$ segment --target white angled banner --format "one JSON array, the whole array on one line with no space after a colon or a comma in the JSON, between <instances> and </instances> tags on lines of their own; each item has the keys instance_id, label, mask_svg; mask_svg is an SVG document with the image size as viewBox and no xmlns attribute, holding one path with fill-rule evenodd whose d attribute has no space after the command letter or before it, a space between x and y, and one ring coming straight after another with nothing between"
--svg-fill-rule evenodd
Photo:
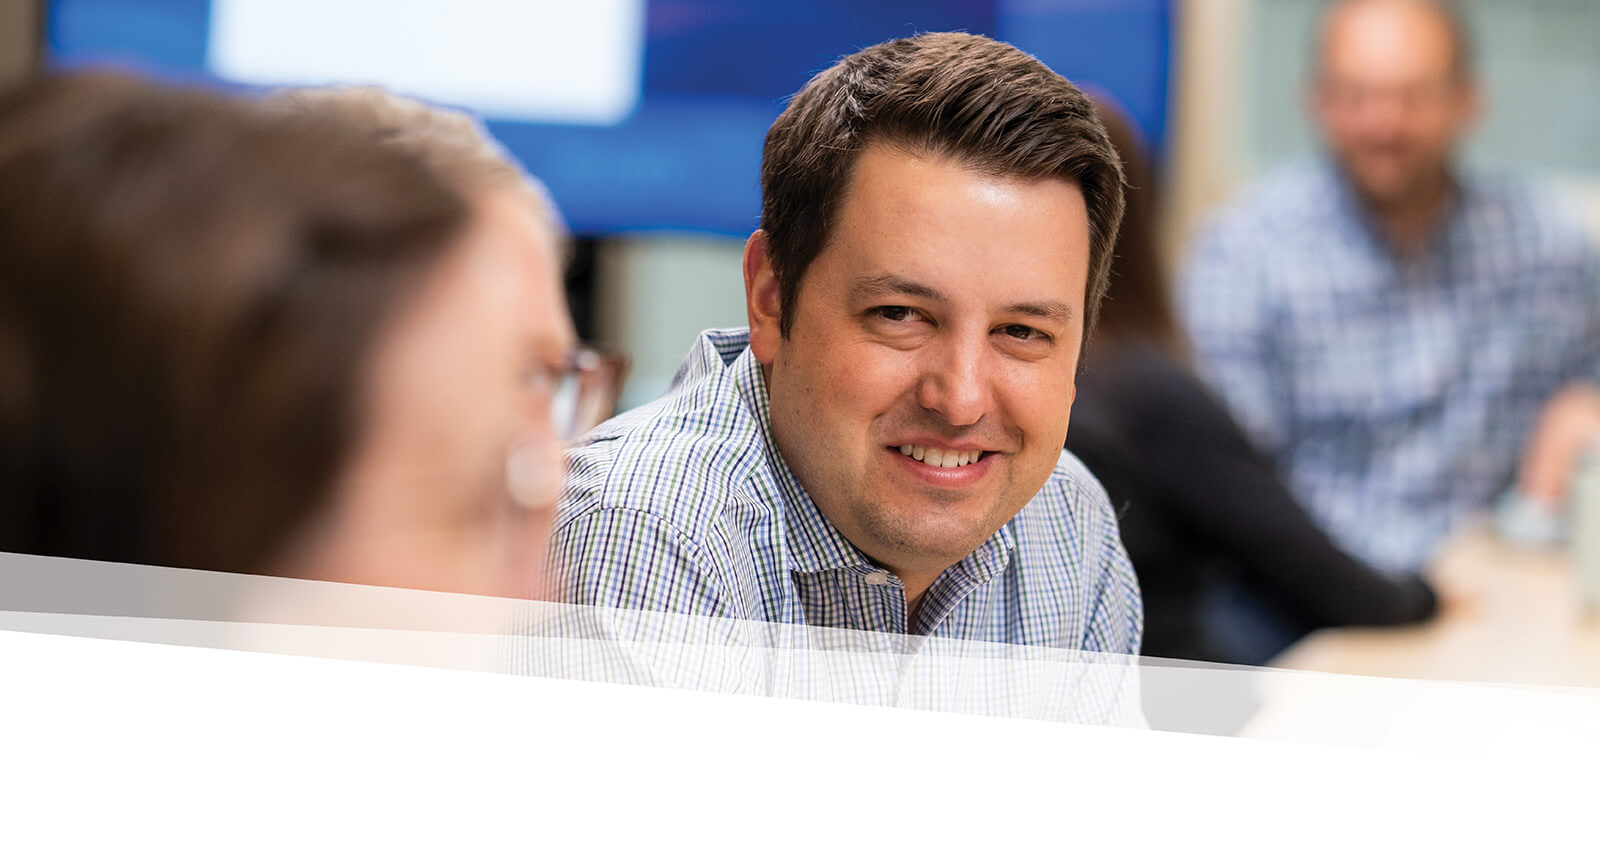
<instances>
[{"instance_id":1,"label":"white angled banner","mask_svg":"<svg viewBox=\"0 0 1600 862\"><path fill-rule=\"evenodd\" d=\"M1592 784L1600 769L1600 692L1590 689L1426 682L1146 660L974 643L644 614L447 594L0 554L0 858L558 858L1012 858L1016 857L1461 858L1579 854L1592 842Z\"/></svg>"}]
</instances>

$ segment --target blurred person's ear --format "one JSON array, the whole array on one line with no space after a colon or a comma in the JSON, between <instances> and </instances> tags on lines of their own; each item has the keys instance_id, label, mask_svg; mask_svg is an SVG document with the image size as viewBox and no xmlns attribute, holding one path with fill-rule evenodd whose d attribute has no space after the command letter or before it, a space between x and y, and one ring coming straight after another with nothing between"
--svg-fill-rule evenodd
<instances>
[{"instance_id":1,"label":"blurred person's ear","mask_svg":"<svg viewBox=\"0 0 1600 862\"><path fill-rule=\"evenodd\" d=\"M1305 116L1311 120L1324 135L1332 120L1335 107L1334 103L1338 96L1335 85L1322 70L1318 69L1307 80L1302 91L1302 106Z\"/></svg>"},{"instance_id":2,"label":"blurred person's ear","mask_svg":"<svg viewBox=\"0 0 1600 862\"><path fill-rule=\"evenodd\" d=\"M1467 77L1459 81L1454 89L1454 101L1453 110L1456 135L1459 136L1475 126L1483 114L1486 106L1487 96L1475 78Z\"/></svg>"},{"instance_id":3,"label":"blurred person's ear","mask_svg":"<svg viewBox=\"0 0 1600 862\"><path fill-rule=\"evenodd\" d=\"M1331 109L1334 96L1332 84L1319 68L1308 77L1301 91L1301 103L1305 116L1322 128L1326 127L1328 113Z\"/></svg>"},{"instance_id":4,"label":"blurred person's ear","mask_svg":"<svg viewBox=\"0 0 1600 862\"><path fill-rule=\"evenodd\" d=\"M783 337L781 330L781 289L767 252L767 235L759 230L751 235L745 247L743 265L751 350L760 363L767 365L773 361Z\"/></svg>"}]
</instances>

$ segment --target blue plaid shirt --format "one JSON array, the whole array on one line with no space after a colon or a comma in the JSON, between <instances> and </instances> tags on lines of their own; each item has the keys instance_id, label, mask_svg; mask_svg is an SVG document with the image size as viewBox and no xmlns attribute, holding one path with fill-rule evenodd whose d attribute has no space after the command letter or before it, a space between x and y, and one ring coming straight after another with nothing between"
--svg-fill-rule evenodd
<instances>
[{"instance_id":1,"label":"blue plaid shirt","mask_svg":"<svg viewBox=\"0 0 1600 862\"><path fill-rule=\"evenodd\" d=\"M584 604L781 623L1129 654L1137 654L1142 627L1141 595L1103 489L1077 460L1065 452L1042 491L997 533L930 585L913 630L908 631L905 595L898 578L868 560L825 519L780 457L769 432L767 390L744 329L704 332L664 398L606 422L569 455L567 480L554 528L550 562L563 600Z\"/></svg>"},{"instance_id":2,"label":"blue plaid shirt","mask_svg":"<svg viewBox=\"0 0 1600 862\"><path fill-rule=\"evenodd\" d=\"M1325 163L1285 168L1224 211L1197 237L1183 271L1180 299L1199 370L1264 449L1276 457L1287 483L1336 540L1377 567L1396 572L1421 570L1441 539L1492 502L1513 480L1523 443L1541 406L1563 383L1600 373L1600 265L1581 228L1523 186L1505 179L1462 174L1456 204L1443 225L1416 256L1395 257L1339 172Z\"/></svg>"}]
</instances>

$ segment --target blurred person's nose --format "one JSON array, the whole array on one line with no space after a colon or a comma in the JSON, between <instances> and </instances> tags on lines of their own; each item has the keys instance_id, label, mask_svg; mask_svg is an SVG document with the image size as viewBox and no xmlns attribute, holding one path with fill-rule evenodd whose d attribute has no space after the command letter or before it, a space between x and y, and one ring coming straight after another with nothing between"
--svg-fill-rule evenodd
<instances>
[{"instance_id":1,"label":"blurred person's nose","mask_svg":"<svg viewBox=\"0 0 1600 862\"><path fill-rule=\"evenodd\" d=\"M994 355L986 333L967 333L950 331L922 349L916 395L920 406L941 416L946 423L953 426L970 426L976 424L994 409Z\"/></svg>"},{"instance_id":2,"label":"blurred person's nose","mask_svg":"<svg viewBox=\"0 0 1600 862\"><path fill-rule=\"evenodd\" d=\"M1369 100L1360 119L1362 129L1368 137L1376 142L1391 142L1403 136L1408 114L1406 105L1402 99L1392 94L1379 93Z\"/></svg>"},{"instance_id":3,"label":"blurred person's nose","mask_svg":"<svg viewBox=\"0 0 1600 862\"><path fill-rule=\"evenodd\" d=\"M1409 86L1367 86L1358 88L1350 95L1346 107L1353 124L1363 136L1376 142L1390 142L1405 138L1415 124L1429 111L1435 109L1444 97L1428 88Z\"/></svg>"}]
</instances>

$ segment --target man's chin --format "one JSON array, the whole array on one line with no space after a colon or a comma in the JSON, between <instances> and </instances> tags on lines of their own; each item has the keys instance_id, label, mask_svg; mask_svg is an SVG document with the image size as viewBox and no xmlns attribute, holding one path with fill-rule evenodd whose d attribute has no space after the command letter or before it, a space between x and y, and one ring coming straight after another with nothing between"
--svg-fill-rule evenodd
<instances>
[{"instance_id":1,"label":"man's chin","mask_svg":"<svg viewBox=\"0 0 1600 862\"><path fill-rule=\"evenodd\" d=\"M985 530L973 527L979 518L957 516L948 511L922 511L882 507L861 520L877 543L903 556L913 556L925 559L945 559L953 563L969 555L992 536L997 528Z\"/></svg>"},{"instance_id":2,"label":"man's chin","mask_svg":"<svg viewBox=\"0 0 1600 862\"><path fill-rule=\"evenodd\" d=\"M1413 199L1423 185L1421 172L1402 168L1395 165L1385 164L1380 166L1358 165L1346 167L1346 173L1363 199L1373 206L1385 208L1403 204Z\"/></svg>"}]
</instances>

